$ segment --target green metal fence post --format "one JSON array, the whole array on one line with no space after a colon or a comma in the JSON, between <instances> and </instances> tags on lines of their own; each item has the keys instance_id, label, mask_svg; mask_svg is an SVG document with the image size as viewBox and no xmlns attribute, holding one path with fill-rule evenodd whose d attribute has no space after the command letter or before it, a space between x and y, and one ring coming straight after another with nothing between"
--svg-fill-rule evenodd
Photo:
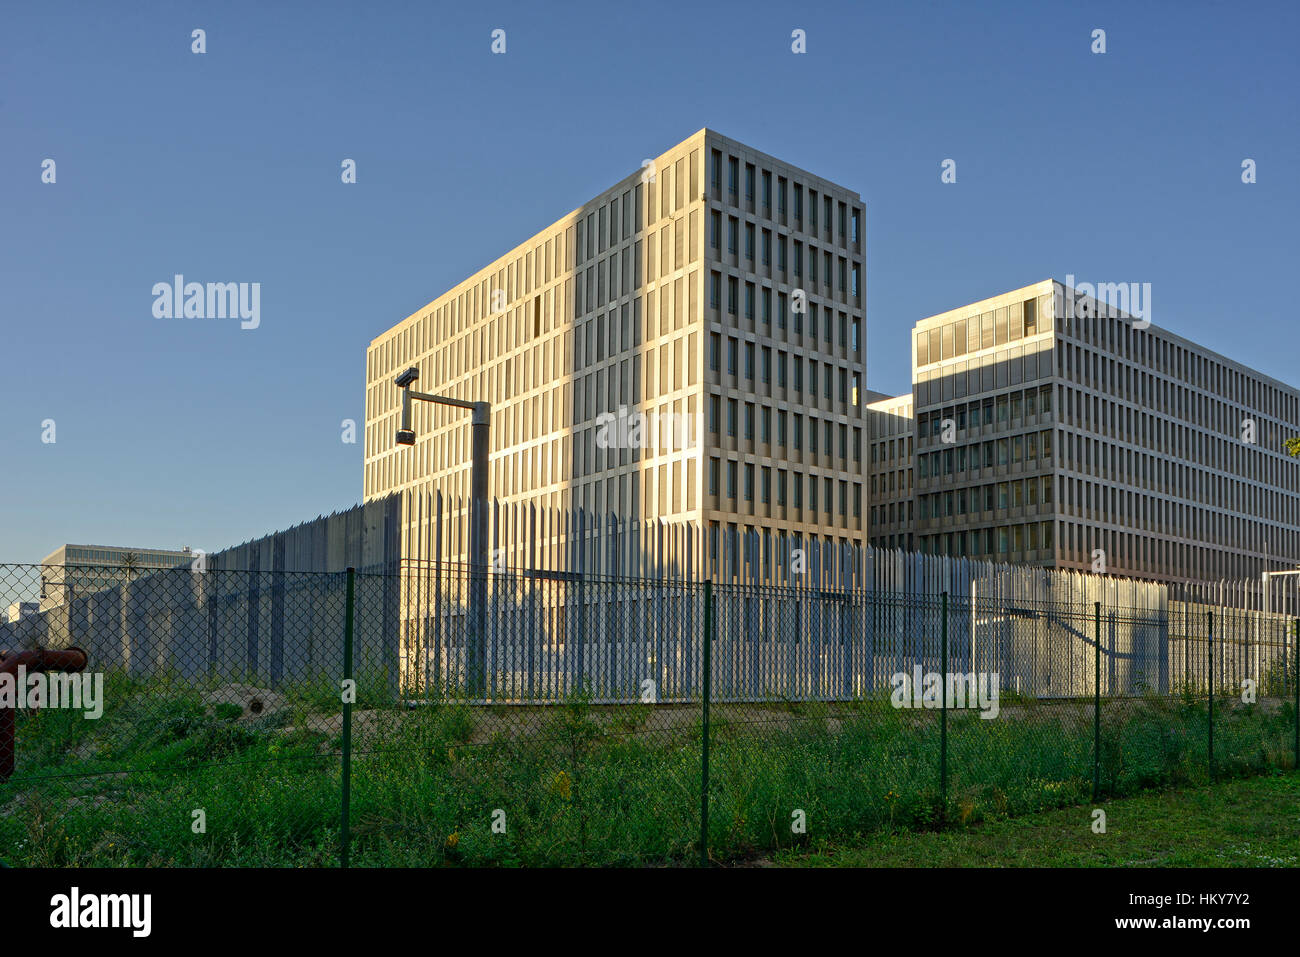
<instances>
[{"instance_id":1,"label":"green metal fence post","mask_svg":"<svg viewBox=\"0 0 1300 957\"><path fill-rule=\"evenodd\" d=\"M344 693L342 707L342 762L340 855L342 868L347 868L349 864L350 842L350 811L352 707L348 695ZM349 567L346 573L346 590L343 677L345 683L353 681L353 654L355 582L355 568Z\"/></svg>"},{"instance_id":2,"label":"green metal fence post","mask_svg":"<svg viewBox=\"0 0 1300 957\"><path fill-rule=\"evenodd\" d=\"M707 867L709 862L708 850L709 772L709 742L710 738L709 713L711 690L711 649L713 630L713 600L711 579L704 582L704 620L702 661L703 673L702 718L702 747L700 861L702 867Z\"/></svg>"},{"instance_id":3,"label":"green metal fence post","mask_svg":"<svg viewBox=\"0 0 1300 957\"><path fill-rule=\"evenodd\" d=\"M1295 622L1295 634L1296 640L1292 649L1292 655L1295 665L1295 680L1292 684L1295 698L1294 725L1294 759L1293 768L1300 771L1300 617Z\"/></svg>"},{"instance_id":4,"label":"green metal fence post","mask_svg":"<svg viewBox=\"0 0 1300 957\"><path fill-rule=\"evenodd\" d=\"M941 595L941 664L940 675L942 684L941 691L940 756L940 823L947 822L947 720L948 698L947 692L948 684L948 594L945 590Z\"/></svg>"},{"instance_id":5,"label":"green metal fence post","mask_svg":"<svg viewBox=\"0 0 1300 957\"><path fill-rule=\"evenodd\" d=\"M1100 746L1101 742L1100 719L1101 698L1100 693L1101 655L1101 602L1094 603L1094 727L1094 761L1093 802L1100 801Z\"/></svg>"},{"instance_id":6,"label":"green metal fence post","mask_svg":"<svg viewBox=\"0 0 1300 957\"><path fill-rule=\"evenodd\" d=\"M1208 629L1207 634L1208 660L1208 681L1209 685L1208 706L1207 755L1209 778L1212 784L1214 780L1214 753L1213 740L1214 718L1214 657L1213 634L1213 612L1207 612Z\"/></svg>"}]
</instances>

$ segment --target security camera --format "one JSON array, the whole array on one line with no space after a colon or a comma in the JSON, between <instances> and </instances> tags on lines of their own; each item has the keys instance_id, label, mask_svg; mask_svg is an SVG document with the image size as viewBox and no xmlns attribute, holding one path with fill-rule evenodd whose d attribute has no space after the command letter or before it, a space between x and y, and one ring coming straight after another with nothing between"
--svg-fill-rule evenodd
<instances>
[{"instance_id":1,"label":"security camera","mask_svg":"<svg viewBox=\"0 0 1300 957\"><path fill-rule=\"evenodd\" d=\"M419 379L419 373L417 367L411 367L398 375L395 379L395 384L401 388L407 388Z\"/></svg>"},{"instance_id":2,"label":"security camera","mask_svg":"<svg viewBox=\"0 0 1300 957\"><path fill-rule=\"evenodd\" d=\"M402 445L413 446L415 443L415 431L408 429L399 429L396 433L396 443Z\"/></svg>"}]
</instances>

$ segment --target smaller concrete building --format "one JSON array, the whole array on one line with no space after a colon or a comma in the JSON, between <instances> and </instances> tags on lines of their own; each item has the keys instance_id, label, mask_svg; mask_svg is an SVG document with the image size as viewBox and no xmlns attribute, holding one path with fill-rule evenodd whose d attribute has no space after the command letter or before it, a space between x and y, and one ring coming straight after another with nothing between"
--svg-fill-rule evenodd
<instances>
[{"instance_id":1,"label":"smaller concrete building","mask_svg":"<svg viewBox=\"0 0 1300 957\"><path fill-rule=\"evenodd\" d=\"M869 471L869 543L876 547L912 550L914 543L913 463L915 435L915 420L912 393L892 397L876 392L868 392L866 407L868 417Z\"/></svg>"}]
</instances>

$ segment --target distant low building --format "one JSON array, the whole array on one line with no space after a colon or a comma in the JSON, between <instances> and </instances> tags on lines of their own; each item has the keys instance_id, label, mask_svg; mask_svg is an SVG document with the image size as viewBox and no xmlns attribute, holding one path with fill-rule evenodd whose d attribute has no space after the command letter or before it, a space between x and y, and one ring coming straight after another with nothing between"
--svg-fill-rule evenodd
<instances>
[{"instance_id":1,"label":"distant low building","mask_svg":"<svg viewBox=\"0 0 1300 957\"><path fill-rule=\"evenodd\" d=\"M19 601L11 603L8 607L6 619L10 623L15 623L25 618L38 614L40 610L40 604L36 601Z\"/></svg>"},{"instance_id":2,"label":"distant low building","mask_svg":"<svg viewBox=\"0 0 1300 957\"><path fill-rule=\"evenodd\" d=\"M178 550L132 547L65 544L42 559L40 611L45 612L68 604L76 598L87 595L138 577L143 572L174 568L192 562L196 555L188 546Z\"/></svg>"}]
</instances>

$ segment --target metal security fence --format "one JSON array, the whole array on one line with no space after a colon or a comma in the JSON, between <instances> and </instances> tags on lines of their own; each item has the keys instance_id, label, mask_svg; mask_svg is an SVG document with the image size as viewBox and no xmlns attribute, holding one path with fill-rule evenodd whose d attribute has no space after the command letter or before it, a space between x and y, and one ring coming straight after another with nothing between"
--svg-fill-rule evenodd
<instances>
[{"instance_id":1,"label":"metal security fence","mask_svg":"<svg viewBox=\"0 0 1300 957\"><path fill-rule=\"evenodd\" d=\"M0 632L0 860L19 865L641 864L734 859L854 839L877 829L966 826L985 819L1266 770L1295 768L1300 752L1295 618L1197 601L1123 603L1082 600L1104 589L1072 589L1058 602L1036 596L644 579L498 569L477 576L462 566L410 563L334 573L187 568L142 574L131 569L0 566L0 591L15 614Z\"/></svg>"},{"instance_id":2,"label":"metal security fence","mask_svg":"<svg viewBox=\"0 0 1300 957\"><path fill-rule=\"evenodd\" d=\"M610 579L565 572L504 570L482 574L476 615L473 571L446 563L436 570L417 565L404 569L400 673L407 693L437 699L452 693L487 703L543 704L583 693L599 704L641 701L649 686L663 703L696 700L701 692L703 584L686 580ZM1005 688L1017 694L1042 698L1088 697L1094 693L1092 648L1100 643L1104 657L1103 693L1109 696L1207 689L1209 659L1192 650L1196 642L1207 643L1216 619L1220 638L1215 653L1220 682L1272 681L1278 694L1288 693L1293 652L1287 616L1183 602L1158 602L1135 607L1086 599L1086 588L1063 600L973 595L950 598L943 613L950 633L950 662L960 670L999 674ZM847 701L878 691L892 674L938 661L938 592L822 588L805 585L715 584L712 593L716 614L713 695L719 701ZM1093 608L1104 607L1100 639L1093 632Z\"/></svg>"},{"instance_id":3,"label":"metal security fence","mask_svg":"<svg viewBox=\"0 0 1300 957\"><path fill-rule=\"evenodd\" d=\"M12 603L16 617L0 626L0 647L18 648L78 646L87 652L92 665L103 671L119 671L132 678L171 678L185 680L257 680L273 687L336 675L341 652L346 573L224 570L186 566L166 571L137 572L104 566L59 566L58 587L52 587L47 569L33 565L0 565L0 594L32 596ZM393 575L367 579L376 587L363 590L363 615L357 639L366 650L364 668L391 672L395 680L398 581Z\"/></svg>"},{"instance_id":4,"label":"metal security fence","mask_svg":"<svg viewBox=\"0 0 1300 957\"><path fill-rule=\"evenodd\" d=\"M555 703L581 694L597 704L640 701L650 681L661 701L696 701L700 692L701 587L683 582L591 578L573 573L541 571L505 571L483 575L476 616L474 573L464 566L444 566L436 575L417 566L406 571L401 666L411 695L432 697L465 696L487 703Z\"/></svg>"}]
</instances>

